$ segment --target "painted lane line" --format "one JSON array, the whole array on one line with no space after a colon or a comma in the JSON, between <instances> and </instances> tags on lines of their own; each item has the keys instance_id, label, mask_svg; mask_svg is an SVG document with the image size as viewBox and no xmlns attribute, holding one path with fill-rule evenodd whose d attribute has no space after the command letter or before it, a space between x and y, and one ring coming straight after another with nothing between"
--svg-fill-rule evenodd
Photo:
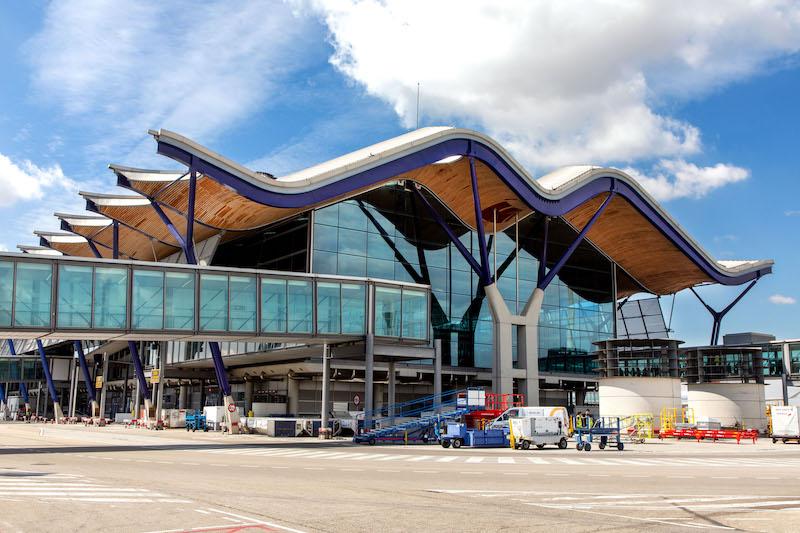
<instances>
[{"instance_id":1,"label":"painted lane line","mask_svg":"<svg viewBox=\"0 0 800 533\"><path fill-rule=\"evenodd\" d=\"M482 457L470 457L464 462L469 463L480 463L482 462L484 458Z\"/></svg>"},{"instance_id":2,"label":"painted lane line","mask_svg":"<svg viewBox=\"0 0 800 533\"><path fill-rule=\"evenodd\" d=\"M402 460L406 458L408 456L404 455L389 455L389 456L377 459L377 461L384 461Z\"/></svg>"},{"instance_id":3,"label":"painted lane line","mask_svg":"<svg viewBox=\"0 0 800 533\"><path fill-rule=\"evenodd\" d=\"M435 457L426 455L422 455L420 456L412 457L405 460L408 462L414 462L425 461L429 459L433 459Z\"/></svg>"},{"instance_id":4,"label":"painted lane line","mask_svg":"<svg viewBox=\"0 0 800 533\"><path fill-rule=\"evenodd\" d=\"M541 458L533 457L528 457L527 460L532 463L535 464L542 464L546 465L547 464L551 464L546 460Z\"/></svg>"},{"instance_id":5,"label":"painted lane line","mask_svg":"<svg viewBox=\"0 0 800 533\"><path fill-rule=\"evenodd\" d=\"M462 471L458 473L464 475L479 475L483 474L483 472L467 471Z\"/></svg>"},{"instance_id":6,"label":"painted lane line","mask_svg":"<svg viewBox=\"0 0 800 533\"><path fill-rule=\"evenodd\" d=\"M456 461L460 457L456 456L451 456L447 457L442 457L437 459L436 461L439 462L445 462L443 463Z\"/></svg>"},{"instance_id":7,"label":"painted lane line","mask_svg":"<svg viewBox=\"0 0 800 533\"><path fill-rule=\"evenodd\" d=\"M254 518L236 514L216 509L209 508L210 511L230 516L231 517L238 518L247 522L250 522L293 533L305 533L303 531L278 524L276 523L258 520Z\"/></svg>"},{"instance_id":8,"label":"painted lane line","mask_svg":"<svg viewBox=\"0 0 800 533\"><path fill-rule=\"evenodd\" d=\"M498 464L516 464L514 458L506 457L498 457L497 460Z\"/></svg>"},{"instance_id":9,"label":"painted lane line","mask_svg":"<svg viewBox=\"0 0 800 533\"><path fill-rule=\"evenodd\" d=\"M711 528L731 530L735 528L710 524L702 526L688 525L684 523L677 522L677 523L670 520L664 520L649 518L637 517L593 511L589 511L580 509L573 509L574 512L579 512L614 518L622 518L635 521L657 523L665 524L675 527L684 527L692 529L696 529ZM528 505L538 505L529 503ZM548 506L540 506L544 508Z\"/></svg>"},{"instance_id":10,"label":"painted lane line","mask_svg":"<svg viewBox=\"0 0 800 533\"><path fill-rule=\"evenodd\" d=\"M584 463L575 460L569 459L560 458L556 458L555 460L565 464L574 465L583 465Z\"/></svg>"},{"instance_id":11,"label":"painted lane line","mask_svg":"<svg viewBox=\"0 0 800 533\"><path fill-rule=\"evenodd\" d=\"M440 472L436 470L414 470L411 472L415 473L434 474L436 474Z\"/></svg>"}]
</instances>

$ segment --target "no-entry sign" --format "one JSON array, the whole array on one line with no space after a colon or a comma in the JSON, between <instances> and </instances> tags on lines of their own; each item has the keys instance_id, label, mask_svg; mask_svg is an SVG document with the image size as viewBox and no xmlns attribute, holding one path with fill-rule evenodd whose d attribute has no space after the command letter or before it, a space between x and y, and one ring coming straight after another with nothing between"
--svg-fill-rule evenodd
<instances>
[{"instance_id":1,"label":"no-entry sign","mask_svg":"<svg viewBox=\"0 0 800 533\"><path fill-rule=\"evenodd\" d=\"M232 413L236 411L236 406L234 403L230 403L228 406L228 410L231 414Z\"/></svg>"}]
</instances>

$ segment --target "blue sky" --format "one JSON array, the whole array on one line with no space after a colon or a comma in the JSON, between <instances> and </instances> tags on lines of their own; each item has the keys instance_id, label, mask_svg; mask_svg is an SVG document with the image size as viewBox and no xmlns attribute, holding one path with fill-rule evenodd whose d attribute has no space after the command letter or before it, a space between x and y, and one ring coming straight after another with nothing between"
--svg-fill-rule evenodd
<instances>
[{"instance_id":1,"label":"blue sky","mask_svg":"<svg viewBox=\"0 0 800 533\"><path fill-rule=\"evenodd\" d=\"M504 144L536 176L562 164L589 163L618 166L633 174L710 253L720 259L774 258L776 267L724 321L723 332L751 330L798 338L798 231L800 227L800 158L797 125L800 121L800 7L797 2L695 2L688 13L662 1L619 4L612 2L504 2L360 2L318 0L305 2L108 2L23 2L0 5L0 248L13 250L18 243L36 244L33 229L58 229L53 211L83 211L77 190L112 191L114 182L107 163L165 167L171 163L157 156L146 129L162 127L178 131L244 164L280 175L406 131L416 123L416 85L421 83L421 125L461 125L484 131ZM676 336L690 343L706 343L711 320L692 295L678 294L672 323ZM720 308L737 294L735 288L707 287L699 290ZM661 299L668 319L673 298Z\"/></svg>"}]
</instances>

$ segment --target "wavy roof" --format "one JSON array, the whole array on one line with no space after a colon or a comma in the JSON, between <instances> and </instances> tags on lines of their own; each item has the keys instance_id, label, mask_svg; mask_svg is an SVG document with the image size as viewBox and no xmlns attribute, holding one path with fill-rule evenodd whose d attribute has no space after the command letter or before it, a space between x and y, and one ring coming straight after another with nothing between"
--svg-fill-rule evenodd
<instances>
[{"instance_id":1,"label":"wavy roof","mask_svg":"<svg viewBox=\"0 0 800 533\"><path fill-rule=\"evenodd\" d=\"M772 260L716 261L630 176L617 169L591 166L569 166L535 179L500 145L481 133L463 129L439 127L416 130L285 176L273 177L247 168L179 134L167 130L151 131L158 145L158 152L195 169L198 173L194 227L196 242L225 231L224 239L284 219L302 211L340 201L386 183L401 180L416 182L433 194L466 225L474 229L477 224L473 207L467 155L475 157L483 219L487 232L502 231L519 219L534 212L562 218L580 230L611 191L616 195L586 237L652 294L667 294L702 283L741 284L771 272ZM156 203L174 226L185 230L188 218L188 181L186 172L148 170L112 165L119 186L137 192L137 196L82 193L90 210L120 222L120 226L149 239L125 251L131 258L151 260L175 253L179 245L149 203ZM91 231L86 224L78 233L102 245L108 245L108 226L94 220Z\"/></svg>"}]
</instances>

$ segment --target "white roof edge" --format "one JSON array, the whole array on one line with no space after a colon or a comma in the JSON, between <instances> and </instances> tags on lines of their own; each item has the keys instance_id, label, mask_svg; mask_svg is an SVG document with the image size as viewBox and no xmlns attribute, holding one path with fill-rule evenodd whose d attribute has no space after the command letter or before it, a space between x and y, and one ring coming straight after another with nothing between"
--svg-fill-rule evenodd
<instances>
[{"instance_id":1,"label":"white roof edge","mask_svg":"<svg viewBox=\"0 0 800 533\"><path fill-rule=\"evenodd\" d=\"M283 177L269 180L247 168L212 151L183 136L168 130L149 131L157 140L168 139L169 144L201 156L230 173L263 189L278 193L289 194L309 191L418 151L431 145L440 143L450 138L475 140L491 148L542 197L556 202L600 175L611 176L628 184L650 204L704 259L721 273L728 275L736 275L774 265L774 260L765 260L733 262L716 260L686 232L634 178L619 169L588 165L574 165L557 169L537 180L533 179L526 169L499 144L487 135L472 130L450 127L425 127L369 146Z\"/></svg>"},{"instance_id":2,"label":"white roof edge","mask_svg":"<svg viewBox=\"0 0 800 533\"><path fill-rule=\"evenodd\" d=\"M54 213L55 217L73 226L96 227L105 227L111 225L112 221L111 219L101 215L94 215L82 214L78 215L63 213Z\"/></svg>"},{"instance_id":3,"label":"white roof edge","mask_svg":"<svg viewBox=\"0 0 800 533\"><path fill-rule=\"evenodd\" d=\"M144 195L124 195L100 193L95 193L83 191L79 191L79 195L85 199L90 200L96 204L102 206L114 206L125 207L150 206L150 202Z\"/></svg>"},{"instance_id":4,"label":"white roof edge","mask_svg":"<svg viewBox=\"0 0 800 533\"><path fill-rule=\"evenodd\" d=\"M180 178L188 181L188 176L185 171L165 170L143 169L114 164L107 165L113 172L122 174L127 178L134 181L157 182L170 182L175 181Z\"/></svg>"}]
</instances>

